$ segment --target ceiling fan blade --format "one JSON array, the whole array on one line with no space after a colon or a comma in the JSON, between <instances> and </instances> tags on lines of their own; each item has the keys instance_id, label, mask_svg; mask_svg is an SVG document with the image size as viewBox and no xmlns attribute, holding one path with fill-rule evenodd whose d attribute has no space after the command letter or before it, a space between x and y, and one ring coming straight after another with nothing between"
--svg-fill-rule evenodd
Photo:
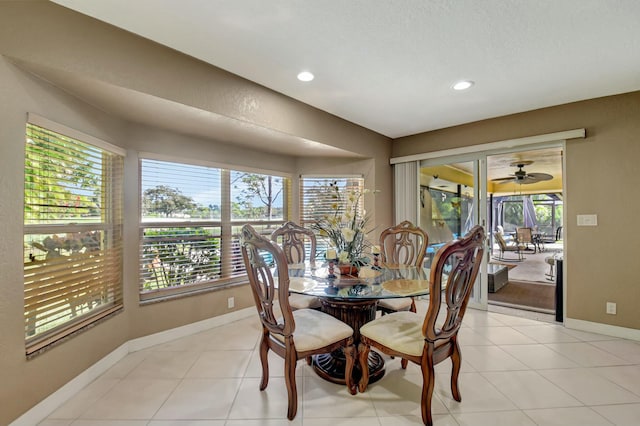
<instances>
[{"instance_id":1,"label":"ceiling fan blade","mask_svg":"<svg viewBox=\"0 0 640 426\"><path fill-rule=\"evenodd\" d=\"M532 179L538 182L541 181L545 181L553 179L553 176L549 174L545 173L528 173L526 177L529 179Z\"/></svg>"},{"instance_id":2,"label":"ceiling fan blade","mask_svg":"<svg viewBox=\"0 0 640 426\"><path fill-rule=\"evenodd\" d=\"M514 180L517 178L514 176L509 176L511 177L507 177L491 179L491 181L495 182L502 183Z\"/></svg>"}]
</instances>

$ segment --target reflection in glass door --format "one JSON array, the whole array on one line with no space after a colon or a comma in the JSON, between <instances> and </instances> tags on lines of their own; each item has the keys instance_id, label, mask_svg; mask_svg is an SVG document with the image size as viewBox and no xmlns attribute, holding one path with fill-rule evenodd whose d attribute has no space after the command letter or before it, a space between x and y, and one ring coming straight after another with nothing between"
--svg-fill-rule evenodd
<instances>
[{"instance_id":1,"label":"reflection in glass door","mask_svg":"<svg viewBox=\"0 0 640 426\"><path fill-rule=\"evenodd\" d=\"M442 159L438 160L425 160L421 162L419 177L420 181L419 226L426 231L429 237L429 245L425 265L429 268L437 250L448 242L466 234L476 223L484 223L484 215L480 215L479 178L480 160L442 163ZM479 280L474 288L470 302L471 306L486 309L486 292L483 298L480 283L487 280L481 277L487 277L484 266Z\"/></svg>"}]
</instances>

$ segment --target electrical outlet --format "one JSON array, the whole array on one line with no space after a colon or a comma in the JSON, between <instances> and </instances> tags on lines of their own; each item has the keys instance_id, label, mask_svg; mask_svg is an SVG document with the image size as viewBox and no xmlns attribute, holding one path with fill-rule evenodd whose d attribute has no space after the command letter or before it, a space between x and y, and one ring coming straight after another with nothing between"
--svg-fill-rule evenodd
<instances>
[{"instance_id":1,"label":"electrical outlet","mask_svg":"<svg viewBox=\"0 0 640 426\"><path fill-rule=\"evenodd\" d=\"M608 314L615 315L617 312L617 306L615 302L607 302L606 305L606 313Z\"/></svg>"},{"instance_id":2,"label":"electrical outlet","mask_svg":"<svg viewBox=\"0 0 640 426\"><path fill-rule=\"evenodd\" d=\"M229 297L228 300L228 307L229 309L234 308L235 304L235 302L234 297Z\"/></svg>"}]
</instances>

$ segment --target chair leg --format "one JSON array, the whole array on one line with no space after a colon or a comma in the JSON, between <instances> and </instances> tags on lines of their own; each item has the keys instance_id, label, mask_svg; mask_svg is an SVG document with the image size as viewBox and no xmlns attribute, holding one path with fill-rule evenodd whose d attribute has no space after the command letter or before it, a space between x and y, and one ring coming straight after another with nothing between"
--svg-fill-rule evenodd
<instances>
[{"instance_id":1,"label":"chair leg","mask_svg":"<svg viewBox=\"0 0 640 426\"><path fill-rule=\"evenodd\" d=\"M289 420L293 420L295 418L297 411L297 388L295 374L296 364L297 360L295 354L288 350L285 359L285 369L284 373L286 386L288 395L288 409L287 416Z\"/></svg>"},{"instance_id":2,"label":"chair leg","mask_svg":"<svg viewBox=\"0 0 640 426\"><path fill-rule=\"evenodd\" d=\"M460 348L458 344L457 339L454 338L454 344L452 353L451 358L452 363L451 384L451 389L452 395L455 400L459 402L461 401L461 396L458 383L458 379L461 368L461 355Z\"/></svg>"},{"instance_id":3,"label":"chair leg","mask_svg":"<svg viewBox=\"0 0 640 426\"><path fill-rule=\"evenodd\" d=\"M357 392L357 384L353 382L353 369L355 361L356 354L356 350L355 346L352 341L348 345L343 348L344 353L346 362L345 369L345 377L346 385L350 393L354 396Z\"/></svg>"},{"instance_id":4,"label":"chair leg","mask_svg":"<svg viewBox=\"0 0 640 426\"><path fill-rule=\"evenodd\" d=\"M269 347L267 341L268 337L268 333L265 333L261 341L259 353L262 369L262 377L260 385L260 390L263 391L267 387L269 379L269 372L268 357Z\"/></svg>"},{"instance_id":5,"label":"chair leg","mask_svg":"<svg viewBox=\"0 0 640 426\"><path fill-rule=\"evenodd\" d=\"M360 381L358 385L358 389L360 393L365 392L368 385L369 379L369 375L368 358L370 350L370 346L363 343L358 344L358 355L361 371L361 376Z\"/></svg>"},{"instance_id":6,"label":"chair leg","mask_svg":"<svg viewBox=\"0 0 640 426\"><path fill-rule=\"evenodd\" d=\"M422 364L421 366L423 378L421 405L422 418L424 425L431 426L433 425L431 410L431 404L435 381L434 373L433 354L433 347L431 346L427 349L428 353L423 358Z\"/></svg>"}]
</instances>

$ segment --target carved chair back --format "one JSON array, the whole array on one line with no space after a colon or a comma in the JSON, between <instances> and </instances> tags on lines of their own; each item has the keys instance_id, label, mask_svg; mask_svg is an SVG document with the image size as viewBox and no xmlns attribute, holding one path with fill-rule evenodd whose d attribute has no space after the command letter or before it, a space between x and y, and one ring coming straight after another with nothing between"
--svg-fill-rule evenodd
<instances>
[{"instance_id":1,"label":"carved chair back","mask_svg":"<svg viewBox=\"0 0 640 426\"><path fill-rule=\"evenodd\" d=\"M381 258L383 263L390 264L422 266L425 257L428 244L428 236L425 231L408 221L404 221L397 225L386 229L381 233L380 238Z\"/></svg>"}]
</instances>

